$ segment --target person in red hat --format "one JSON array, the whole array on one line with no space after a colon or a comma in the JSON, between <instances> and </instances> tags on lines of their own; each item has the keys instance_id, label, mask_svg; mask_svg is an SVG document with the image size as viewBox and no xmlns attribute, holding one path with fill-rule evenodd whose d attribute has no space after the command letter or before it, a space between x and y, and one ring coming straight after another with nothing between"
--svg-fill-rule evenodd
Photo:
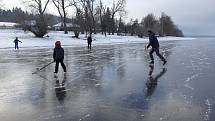
<instances>
[{"instance_id":1,"label":"person in red hat","mask_svg":"<svg viewBox=\"0 0 215 121\"><path fill-rule=\"evenodd\" d=\"M56 41L55 44L54 53L53 51L53 56L54 62L56 62L55 68L55 72L53 73L58 73L59 64L60 62L63 69L65 73L66 71L66 67L63 61L64 59L64 50L61 46L61 42L60 41Z\"/></svg>"}]
</instances>

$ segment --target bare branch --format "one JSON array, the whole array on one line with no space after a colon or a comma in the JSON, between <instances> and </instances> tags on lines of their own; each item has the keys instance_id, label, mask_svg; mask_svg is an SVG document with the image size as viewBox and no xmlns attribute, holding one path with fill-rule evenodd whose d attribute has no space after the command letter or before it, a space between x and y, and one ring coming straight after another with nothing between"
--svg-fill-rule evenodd
<instances>
[{"instance_id":1,"label":"bare branch","mask_svg":"<svg viewBox=\"0 0 215 121\"><path fill-rule=\"evenodd\" d=\"M47 0L47 1L44 8L42 12L44 14L45 11L47 7L50 0Z\"/></svg>"},{"instance_id":2,"label":"bare branch","mask_svg":"<svg viewBox=\"0 0 215 121\"><path fill-rule=\"evenodd\" d=\"M52 0L55 6L56 7L61 18L62 20L63 16L60 10L60 4L58 0Z\"/></svg>"}]
</instances>

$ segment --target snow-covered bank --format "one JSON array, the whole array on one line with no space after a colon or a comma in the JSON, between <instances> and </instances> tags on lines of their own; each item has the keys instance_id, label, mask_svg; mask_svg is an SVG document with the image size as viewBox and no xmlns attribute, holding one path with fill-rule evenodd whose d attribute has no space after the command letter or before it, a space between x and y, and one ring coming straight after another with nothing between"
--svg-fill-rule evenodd
<instances>
[{"instance_id":1,"label":"snow-covered bank","mask_svg":"<svg viewBox=\"0 0 215 121\"><path fill-rule=\"evenodd\" d=\"M13 48L14 46L13 40L17 37L24 43L20 43L20 47L26 48L33 47L53 47L56 40L60 40L61 41L63 46L86 46L86 40L85 35L80 35L80 39L72 38L72 36L74 36L73 32L71 32L68 34L67 35L62 32L57 31L53 31L49 32L48 37L40 38L35 38L33 34L29 32L25 32L21 30L6 29L2 29L1 31L0 29L0 40L1 44L0 48ZM98 34L97 35L93 35L93 40L94 38L93 45L118 44L127 43L143 43L148 42L148 38L141 38L130 36L124 36L108 35L106 38L104 35ZM192 38L172 37L162 37L158 39L160 40L158 41L166 41L185 40L191 40L196 38Z\"/></svg>"}]
</instances>

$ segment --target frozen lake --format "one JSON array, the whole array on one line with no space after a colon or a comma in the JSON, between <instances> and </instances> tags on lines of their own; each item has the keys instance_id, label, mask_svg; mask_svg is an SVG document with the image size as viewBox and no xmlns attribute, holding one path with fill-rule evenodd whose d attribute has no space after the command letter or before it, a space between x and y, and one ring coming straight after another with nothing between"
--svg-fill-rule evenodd
<instances>
[{"instance_id":1,"label":"frozen lake","mask_svg":"<svg viewBox=\"0 0 215 121\"><path fill-rule=\"evenodd\" d=\"M3 121L144 121L158 121L162 120L167 121L215 121L215 90L214 86L215 70L215 38L198 38L200 39L185 41L169 41L161 43L161 51L167 59L167 64L164 68L156 56L155 66L151 77L148 75L151 70L148 63L149 59L148 52L144 49L145 43L137 44L101 45L93 46L93 50L87 50L86 47L65 47L65 62L68 72L64 75L61 67L57 77L54 77L54 64L53 64L37 74L31 75L35 70L52 61L52 48L30 49L21 49L17 51L10 49L0 49L0 79L1 83L0 88L0 119Z\"/></svg>"}]
</instances>

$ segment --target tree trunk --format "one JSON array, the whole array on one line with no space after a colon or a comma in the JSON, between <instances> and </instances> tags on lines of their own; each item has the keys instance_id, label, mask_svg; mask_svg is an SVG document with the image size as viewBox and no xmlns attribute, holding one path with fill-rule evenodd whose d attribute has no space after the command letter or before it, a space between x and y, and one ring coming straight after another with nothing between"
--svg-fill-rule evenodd
<instances>
[{"instance_id":1,"label":"tree trunk","mask_svg":"<svg viewBox=\"0 0 215 121\"><path fill-rule=\"evenodd\" d=\"M112 35L114 35L115 29L115 24L114 17L115 15L113 13L112 18L112 28L111 26L112 30Z\"/></svg>"},{"instance_id":2,"label":"tree trunk","mask_svg":"<svg viewBox=\"0 0 215 121\"><path fill-rule=\"evenodd\" d=\"M65 15L63 21L64 29L64 33L67 34L68 34L66 22L66 18Z\"/></svg>"},{"instance_id":3,"label":"tree trunk","mask_svg":"<svg viewBox=\"0 0 215 121\"><path fill-rule=\"evenodd\" d=\"M66 13L65 6L65 2L66 1L62 0L62 4L63 14L63 19L64 29L64 33L67 34L68 34L66 22Z\"/></svg>"}]
</instances>

